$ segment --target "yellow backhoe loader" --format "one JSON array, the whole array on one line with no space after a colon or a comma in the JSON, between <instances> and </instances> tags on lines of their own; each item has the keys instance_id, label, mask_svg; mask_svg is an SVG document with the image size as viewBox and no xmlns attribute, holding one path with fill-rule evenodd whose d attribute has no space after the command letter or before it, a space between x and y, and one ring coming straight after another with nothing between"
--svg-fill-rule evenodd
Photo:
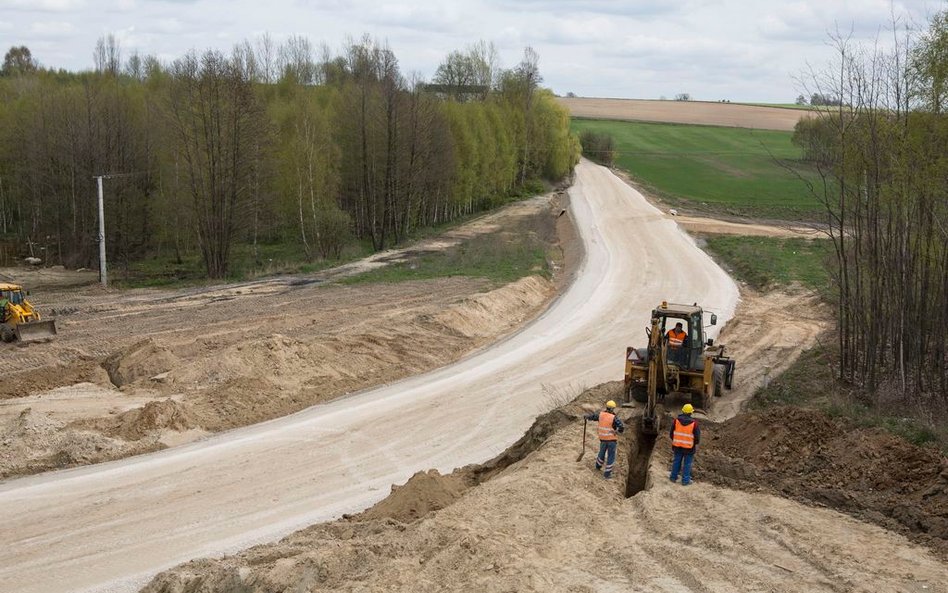
<instances>
[{"instance_id":1,"label":"yellow backhoe loader","mask_svg":"<svg viewBox=\"0 0 948 593\"><path fill-rule=\"evenodd\" d=\"M664 302L652 311L650 327L646 328L648 348L627 348L625 366L625 389L627 400L646 404L642 421L644 434L658 434L660 418L656 411L657 404L671 394L689 396L693 407L709 411L715 397L720 397L725 388L731 389L736 362L725 355L725 347L705 337L704 310L696 304L689 306ZM710 314L710 325L716 325L717 315ZM681 328L675 331L679 323Z\"/></svg>"},{"instance_id":2,"label":"yellow backhoe loader","mask_svg":"<svg viewBox=\"0 0 948 593\"><path fill-rule=\"evenodd\" d=\"M42 320L39 313L26 298L27 294L23 290L21 286L16 284L0 282L0 340L7 342L19 341L24 342L41 340L54 336L57 332L54 320Z\"/></svg>"}]
</instances>

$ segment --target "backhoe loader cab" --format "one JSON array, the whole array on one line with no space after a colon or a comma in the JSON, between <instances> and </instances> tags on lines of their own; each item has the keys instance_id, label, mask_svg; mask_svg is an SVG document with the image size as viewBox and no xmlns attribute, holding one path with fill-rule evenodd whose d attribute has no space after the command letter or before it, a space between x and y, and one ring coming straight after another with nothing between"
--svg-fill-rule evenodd
<instances>
[{"instance_id":1,"label":"backhoe loader cab","mask_svg":"<svg viewBox=\"0 0 948 593\"><path fill-rule=\"evenodd\" d=\"M27 294L20 285L0 282L0 340L6 342L21 341L25 342L45 339L57 334L55 320L43 321L40 314L26 298Z\"/></svg>"},{"instance_id":2,"label":"backhoe loader cab","mask_svg":"<svg viewBox=\"0 0 948 593\"><path fill-rule=\"evenodd\" d=\"M649 432L658 431L658 418L655 411L657 404L671 394L688 398L695 407L709 411L714 397L721 396L725 388L731 389L735 362L725 355L725 348L706 338L705 311L696 304L690 306L663 302L652 311L650 326L645 329L649 345L645 348L627 347L625 365L625 387L628 400L647 404L643 417L643 427ZM716 324L717 316L710 313L708 326ZM681 334L675 327L681 323Z\"/></svg>"}]
</instances>

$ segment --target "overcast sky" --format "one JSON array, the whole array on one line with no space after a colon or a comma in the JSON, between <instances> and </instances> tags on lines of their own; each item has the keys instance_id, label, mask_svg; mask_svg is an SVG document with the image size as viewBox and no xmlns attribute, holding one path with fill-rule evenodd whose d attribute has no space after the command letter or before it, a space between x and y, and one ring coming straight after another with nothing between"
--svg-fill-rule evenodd
<instances>
[{"instance_id":1,"label":"overcast sky","mask_svg":"<svg viewBox=\"0 0 948 593\"><path fill-rule=\"evenodd\" d=\"M134 50L170 61L191 48L229 48L236 42L269 32L276 40L298 33L338 51L348 36L359 38L364 32L390 43L405 73L418 72L428 79L448 52L481 39L495 42L505 68L515 65L527 44L538 51L544 84L560 94L572 91L581 96L656 98L687 92L699 100L791 102L800 90L794 79L809 63L822 66L831 58L826 32L838 27L865 40L890 39L885 30L893 14L924 24L930 14L947 9L948 0L733 0L715 1L693 0L468 0L464 1L300 0L0 0L0 48L26 44L43 65L77 70L92 68L92 53L97 37L112 32L120 39L125 57Z\"/></svg>"}]
</instances>

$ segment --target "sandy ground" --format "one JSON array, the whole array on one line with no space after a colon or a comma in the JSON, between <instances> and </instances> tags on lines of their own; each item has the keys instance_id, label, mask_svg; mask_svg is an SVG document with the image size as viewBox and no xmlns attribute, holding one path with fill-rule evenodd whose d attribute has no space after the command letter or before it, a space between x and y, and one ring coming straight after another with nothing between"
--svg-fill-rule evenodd
<instances>
[{"instance_id":1,"label":"sandy ground","mask_svg":"<svg viewBox=\"0 0 948 593\"><path fill-rule=\"evenodd\" d=\"M555 294L553 283L537 275L491 291L485 281L459 278L373 286L323 286L323 281L398 262L419 254L442 250L487 232L501 240L504 233L539 233L541 240L555 242L554 224L563 207L555 194L521 202L479 218L437 237L308 277L285 277L232 285L173 290L139 290L120 293L69 289L85 275L53 270L42 276L46 289L35 292L39 307L59 313L60 334L53 342L2 346L5 379L0 384L0 477L111 460L187 442L216 432L275 418L332 398L445 365L509 332L537 314ZM37 270L19 269L23 281L38 281Z\"/></svg>"},{"instance_id":2,"label":"sandy ground","mask_svg":"<svg viewBox=\"0 0 948 593\"><path fill-rule=\"evenodd\" d=\"M756 222L736 222L696 216L675 216L675 220L682 228L695 233L788 238L796 237L803 238L825 238L826 234L818 228L792 224L768 224Z\"/></svg>"},{"instance_id":3,"label":"sandy ground","mask_svg":"<svg viewBox=\"0 0 948 593\"><path fill-rule=\"evenodd\" d=\"M784 499L762 491L738 491L710 484L699 453L695 483L687 488L667 481L668 439L661 436L647 473L649 488L630 498L624 497L631 436L622 436L615 480L605 481L592 467L595 451L587 438L584 461L576 463L582 432L578 418L584 403L599 403L622 387L619 383L592 389L574 403L541 419L515 447L484 466L466 468L444 478L435 472L420 473L367 513L302 530L280 541L217 560L196 560L155 577L143 593L253 593L295 591L423 592L473 590L495 593L516 591L603 592L732 593L736 591L795 593L847 593L856 592L945 593L948 568L942 558L896 534L830 509ZM721 427L733 442L742 429L748 438L765 442L767 424L757 423L747 432L738 418L734 427ZM808 432L781 441L767 451L778 452L792 442L799 445L814 435Z\"/></svg>"},{"instance_id":4,"label":"sandy ground","mask_svg":"<svg viewBox=\"0 0 948 593\"><path fill-rule=\"evenodd\" d=\"M709 125L792 131L798 120L809 115L805 110L693 101L688 102L597 98L561 98L557 100L567 108L574 117Z\"/></svg>"}]
</instances>

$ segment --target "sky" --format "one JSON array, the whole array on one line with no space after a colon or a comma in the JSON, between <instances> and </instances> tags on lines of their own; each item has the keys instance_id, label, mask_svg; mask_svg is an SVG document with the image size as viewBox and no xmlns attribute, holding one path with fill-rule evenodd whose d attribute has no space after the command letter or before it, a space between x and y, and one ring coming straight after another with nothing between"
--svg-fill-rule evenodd
<instances>
[{"instance_id":1,"label":"sky","mask_svg":"<svg viewBox=\"0 0 948 593\"><path fill-rule=\"evenodd\" d=\"M526 45L538 52L543 85L562 95L571 92L580 96L658 99L686 92L696 99L787 103L805 90L798 80L810 67L823 68L833 59L827 33L837 29L867 43L888 44L893 13L902 21L924 26L930 15L948 9L948 0L717 0L469 0L465 1L301 0L0 0L0 52L14 45L26 45L43 66L73 70L91 69L96 39L111 32L119 39L124 57L136 51L170 61L191 49L229 49L237 42L269 33L276 41L299 34L338 53L348 38L359 38L366 33L390 45L405 74L416 73L429 80L446 54L483 39L496 44L502 67L516 66Z\"/></svg>"}]
</instances>

